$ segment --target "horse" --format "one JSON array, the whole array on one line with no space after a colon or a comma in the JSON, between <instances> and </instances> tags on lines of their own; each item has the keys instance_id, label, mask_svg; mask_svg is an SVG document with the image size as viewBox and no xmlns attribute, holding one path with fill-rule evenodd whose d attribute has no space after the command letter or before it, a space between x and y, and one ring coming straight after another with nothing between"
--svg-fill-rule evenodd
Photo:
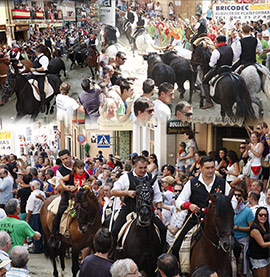
<instances>
[{"instance_id":1,"label":"horse","mask_svg":"<svg viewBox=\"0 0 270 277\"><path fill-rule=\"evenodd\" d=\"M90 48L89 46L88 51L86 58L86 63L91 71L93 79L94 78L97 73L99 69L99 62L98 64L97 59L98 55L94 52L96 51L91 47ZM94 72L92 68L94 68L95 72Z\"/></svg>"},{"instance_id":2,"label":"horse","mask_svg":"<svg viewBox=\"0 0 270 277\"><path fill-rule=\"evenodd\" d=\"M9 63L10 61L7 59L0 59L0 84L2 91L2 95L3 93L7 76L7 73L9 69ZM24 67L22 72L20 73L24 74L30 72L30 68L32 67L32 62L29 60L23 60L19 62L22 64L23 64ZM0 106L4 105L4 103L5 102L1 101ZM11 61L12 64L14 62L12 61Z\"/></svg>"},{"instance_id":3,"label":"horse","mask_svg":"<svg viewBox=\"0 0 270 277\"><path fill-rule=\"evenodd\" d=\"M130 226L127 236L123 243L123 249L121 253L117 258L115 255L114 259L123 258L129 258L133 259L138 266L139 270L148 275L145 276L155 276L156 261L158 257L162 252L162 248L160 239L154 226L153 221L152 202L154 193L152 185L155 181L155 177L154 179L139 184L136 188L136 211L137 217L133 221Z\"/></svg>"},{"instance_id":4,"label":"horse","mask_svg":"<svg viewBox=\"0 0 270 277\"><path fill-rule=\"evenodd\" d=\"M212 98L215 102L221 105L221 114L223 122L226 114L231 118L242 118L247 121L252 121L256 120L255 114L253 109L249 91L247 86L244 80L240 75L233 73L225 73L222 79L220 79L216 85L215 90L215 94ZM193 70L196 71L197 67L200 66L204 76L210 69L209 63L211 54L211 52L205 41L197 46L193 43L193 47L191 63ZM235 102L237 105L236 110L236 114L233 113L232 108ZM200 106L202 106L203 98L201 95Z\"/></svg>"},{"instance_id":5,"label":"horse","mask_svg":"<svg viewBox=\"0 0 270 277\"><path fill-rule=\"evenodd\" d=\"M200 224L200 228L201 234L199 239L195 243L195 244L191 250L190 263L190 276L198 268L207 265L217 272L218 276L229 277L233 276L230 256L231 256L234 240L233 230L234 224L234 211L232 207L230 197L225 196L222 194L218 193L213 195L209 194L210 202L206 210L206 213L203 224Z\"/></svg>"},{"instance_id":6,"label":"horse","mask_svg":"<svg viewBox=\"0 0 270 277\"><path fill-rule=\"evenodd\" d=\"M77 216L72 222L70 226L70 237L69 239L62 236L60 238L60 246L59 253L57 253L55 248L49 248L48 241L50 237L54 215L49 211L47 209L49 205L55 198L55 196L51 197L45 201L42 207L40 212L41 222L44 234L44 244L45 252L46 256L50 258L53 264L53 276L57 277L58 273L56 265L56 255L60 253L61 265L63 271L65 268L64 260L61 255L64 251L62 250L68 246L72 247L72 269L73 277L75 277L79 269L79 265L78 260L80 251L85 248L89 247L93 249L93 240L94 236L101 225L101 210L96 196L92 190L86 185L85 188L80 190L77 194L75 201L75 207ZM80 197L77 195L80 194Z\"/></svg>"},{"instance_id":7,"label":"horse","mask_svg":"<svg viewBox=\"0 0 270 277\"><path fill-rule=\"evenodd\" d=\"M40 108L41 102L37 100L33 94L33 90L31 85L26 77L20 74L16 70L13 74L9 71L7 75L7 79L5 85L2 97L2 100L5 104L15 91L17 98L16 108L17 114L15 120L16 121L20 119L27 114L31 114L31 119L35 120L39 112ZM45 104L47 107L46 116L50 112L52 115L54 107L53 109L53 105L50 110L50 103L54 96L60 93L59 92L61 81L58 75L54 74L48 74L47 76L48 80L52 87L55 92L50 96L45 99Z\"/></svg>"},{"instance_id":8,"label":"horse","mask_svg":"<svg viewBox=\"0 0 270 277\"><path fill-rule=\"evenodd\" d=\"M259 110L259 117L262 119L264 113L263 108L263 106L261 100L257 97L257 93L258 93L262 90L266 95L269 100L270 98L270 73L266 66L260 65L250 65L246 67L245 67L240 74L240 75L245 81L247 85L250 94L251 100L252 102L258 106ZM258 72L257 67L258 67L260 71L260 75Z\"/></svg>"},{"instance_id":9,"label":"horse","mask_svg":"<svg viewBox=\"0 0 270 277\"><path fill-rule=\"evenodd\" d=\"M67 56L71 61L72 62L70 68L70 70L72 70L72 66L76 64L75 63L77 60L77 64L81 66L81 68L83 68L85 64L87 53L88 52L86 43L82 42L84 43L81 43L77 44L68 50L68 56Z\"/></svg>"},{"instance_id":10,"label":"horse","mask_svg":"<svg viewBox=\"0 0 270 277\"><path fill-rule=\"evenodd\" d=\"M46 46L42 44L38 45L42 48L42 53L44 53L44 55L48 57L49 60L53 59L52 58L52 54L50 48L49 48Z\"/></svg>"}]
</instances>

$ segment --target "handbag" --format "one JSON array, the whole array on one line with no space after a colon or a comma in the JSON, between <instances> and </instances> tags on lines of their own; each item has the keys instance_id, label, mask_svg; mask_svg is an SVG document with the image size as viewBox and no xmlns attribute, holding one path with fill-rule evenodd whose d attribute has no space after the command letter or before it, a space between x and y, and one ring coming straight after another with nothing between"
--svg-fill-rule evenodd
<instances>
[{"instance_id":1,"label":"handbag","mask_svg":"<svg viewBox=\"0 0 270 277\"><path fill-rule=\"evenodd\" d=\"M244 167L243 166L242 172L244 176L249 177L251 174L251 161L250 159Z\"/></svg>"},{"instance_id":2,"label":"handbag","mask_svg":"<svg viewBox=\"0 0 270 277\"><path fill-rule=\"evenodd\" d=\"M261 163L262 167L267 168L269 168L270 166L270 164L268 160L265 160L265 157L261 157Z\"/></svg>"}]
</instances>

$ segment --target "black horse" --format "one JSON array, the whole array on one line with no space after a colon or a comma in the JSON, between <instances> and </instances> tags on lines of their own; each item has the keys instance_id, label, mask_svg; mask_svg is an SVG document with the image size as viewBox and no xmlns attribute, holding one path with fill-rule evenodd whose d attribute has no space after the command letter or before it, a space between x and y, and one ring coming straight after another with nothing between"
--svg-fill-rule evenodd
<instances>
[{"instance_id":1,"label":"black horse","mask_svg":"<svg viewBox=\"0 0 270 277\"><path fill-rule=\"evenodd\" d=\"M162 253L162 249L161 242L154 225L153 222L152 202L154 193L152 186L155 180L155 178L150 181L146 181L145 183L140 183L136 188L136 211L137 217L131 224L129 231L125 240L123 246L122 258L130 258L134 260L138 266L139 270L147 274L147 276L155 276L156 261L158 256Z\"/></svg>"},{"instance_id":2,"label":"black horse","mask_svg":"<svg viewBox=\"0 0 270 277\"><path fill-rule=\"evenodd\" d=\"M226 113L231 119L236 118L241 118L246 121L254 122L256 119L249 92L245 82L243 78L239 75L234 73L226 72L223 78L219 80L216 86L215 90L215 94L212 98L215 102L221 105L221 115L224 121ZM209 63L211 55L210 48L203 43L197 46L193 45L193 49L191 63L193 70L196 71L198 66L200 66L204 76L210 69ZM232 108L236 102L236 114L233 113ZM201 96L201 106L203 100Z\"/></svg>"},{"instance_id":3,"label":"black horse","mask_svg":"<svg viewBox=\"0 0 270 277\"><path fill-rule=\"evenodd\" d=\"M184 96L185 91L184 87L184 83L187 79L189 81L190 85L189 103L193 102L192 101L192 98L196 76L196 73L191 70L190 64L190 60L187 60L178 56L175 51L166 50L162 56L161 57L162 61L173 68L174 72L175 72L176 82L178 86L178 89L180 93L180 98L183 98Z\"/></svg>"},{"instance_id":4,"label":"black horse","mask_svg":"<svg viewBox=\"0 0 270 277\"><path fill-rule=\"evenodd\" d=\"M66 76L66 67L64 61L59 57L57 57L50 60L48 67L48 73L51 74L56 74L60 77L61 77L60 72L63 71L64 73L65 78Z\"/></svg>"},{"instance_id":5,"label":"black horse","mask_svg":"<svg viewBox=\"0 0 270 277\"><path fill-rule=\"evenodd\" d=\"M27 114L31 114L31 119L35 120L40 110L41 102L34 97L32 88L26 77L21 75L18 73L14 73L8 72L4 90L2 95L2 99L5 104L15 91L17 98L16 109L17 113L15 121L20 119ZM53 105L50 109L50 103L54 96L59 95L59 88L61 84L61 81L58 75L52 74L48 74L47 77L49 82L54 90L54 94L53 94L45 100L45 105L47 106L46 115L50 112L52 115L53 111Z\"/></svg>"}]
</instances>

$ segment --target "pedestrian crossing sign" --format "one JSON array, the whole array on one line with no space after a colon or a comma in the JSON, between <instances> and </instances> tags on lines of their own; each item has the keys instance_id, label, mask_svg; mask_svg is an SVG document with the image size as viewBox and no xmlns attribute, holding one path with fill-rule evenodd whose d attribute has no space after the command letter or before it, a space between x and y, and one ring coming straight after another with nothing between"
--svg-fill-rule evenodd
<instances>
[{"instance_id":1,"label":"pedestrian crossing sign","mask_svg":"<svg viewBox=\"0 0 270 277\"><path fill-rule=\"evenodd\" d=\"M110 148L110 135L106 135L102 134L104 135L97 135L97 147L100 148Z\"/></svg>"}]
</instances>

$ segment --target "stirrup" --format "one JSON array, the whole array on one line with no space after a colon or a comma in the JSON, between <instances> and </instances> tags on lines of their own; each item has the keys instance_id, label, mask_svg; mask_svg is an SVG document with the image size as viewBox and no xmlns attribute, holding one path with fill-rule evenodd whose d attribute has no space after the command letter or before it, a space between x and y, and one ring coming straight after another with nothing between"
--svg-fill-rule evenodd
<instances>
[{"instance_id":1,"label":"stirrup","mask_svg":"<svg viewBox=\"0 0 270 277\"><path fill-rule=\"evenodd\" d=\"M67 227L64 234L64 237L68 239L71 237L70 230L70 229L71 228Z\"/></svg>"}]
</instances>

